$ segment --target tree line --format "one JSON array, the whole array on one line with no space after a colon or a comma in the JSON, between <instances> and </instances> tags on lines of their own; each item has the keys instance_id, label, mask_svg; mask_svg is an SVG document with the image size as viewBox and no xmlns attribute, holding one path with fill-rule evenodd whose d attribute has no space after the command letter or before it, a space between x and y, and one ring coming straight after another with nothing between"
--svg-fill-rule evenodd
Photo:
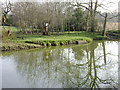
<instances>
[{"instance_id":1,"label":"tree line","mask_svg":"<svg viewBox=\"0 0 120 90\"><path fill-rule=\"evenodd\" d=\"M45 23L48 23L49 25L49 31L52 32L56 32L73 31L84 31L97 32L98 30L98 23L102 18L102 20L104 23L102 30L105 31L105 30L107 19L106 12L105 14L101 14L100 10L99 12L97 8L102 7L102 4L100 4L99 5L98 0L92 1L94 0L88 0L90 1L86 3L82 3L76 0L77 1L73 3L69 2L31 2L16 2L11 4L10 2L6 3L6 5L4 5L3 12L4 19L3 17L2 20L2 24L5 25L16 26L20 32L26 33L31 32L29 33L40 32L44 31ZM99 18L99 15L103 17L101 18Z\"/></svg>"}]
</instances>

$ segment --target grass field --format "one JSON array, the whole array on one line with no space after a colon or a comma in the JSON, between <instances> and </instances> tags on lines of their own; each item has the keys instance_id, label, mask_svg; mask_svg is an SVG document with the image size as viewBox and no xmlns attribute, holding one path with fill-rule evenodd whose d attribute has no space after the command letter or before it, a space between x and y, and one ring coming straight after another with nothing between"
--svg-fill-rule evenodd
<instances>
[{"instance_id":1,"label":"grass field","mask_svg":"<svg viewBox=\"0 0 120 90\"><path fill-rule=\"evenodd\" d=\"M5 26L5 28L4 30L1 26L0 29L1 31L2 29L2 36L3 34L2 42L6 41L21 42L30 41L28 40L34 41L32 40L36 41L39 40L37 41L42 40L40 41L49 40L53 40L57 41L62 40L79 40L77 39L84 40L89 40L88 36L89 37L90 37L93 38L91 37L101 36L98 34L94 34L94 32L91 36L91 33L81 32L78 31L74 32L68 32L70 33L66 32L59 32L59 35L56 35L56 32L53 32L51 35L47 36L39 34L37 35L31 34L33 35L28 34L30 35L17 34L17 29L18 28L14 27ZM7 37L7 30L11 30L12 36L11 37ZM20 37L24 38L24 40L20 38L16 38L18 37Z\"/></svg>"},{"instance_id":2,"label":"grass field","mask_svg":"<svg viewBox=\"0 0 120 90\"><path fill-rule=\"evenodd\" d=\"M66 32L55 32L49 33L48 37L47 35L42 35L42 33L27 34L27 35L20 33L18 35L18 31L16 27L12 27L6 26L4 28L1 26L0 25L0 29L2 33L2 41L1 48L3 49L4 46L4 49L9 50L16 48L22 49L29 48L27 49L32 48L34 48L42 46L55 46L62 45L75 44L82 43L79 41L84 41L90 43L88 42L92 42L93 39L99 39L101 40L105 38L102 35L101 37L101 33L94 33L82 31L78 31ZM7 35L7 31L10 30L11 30L12 35L9 38Z\"/></svg>"}]
</instances>

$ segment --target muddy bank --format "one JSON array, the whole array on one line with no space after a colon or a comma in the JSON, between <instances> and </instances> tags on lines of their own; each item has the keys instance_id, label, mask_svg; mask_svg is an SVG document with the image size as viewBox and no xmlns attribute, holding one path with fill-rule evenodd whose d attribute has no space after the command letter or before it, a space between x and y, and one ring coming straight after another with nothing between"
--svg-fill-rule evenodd
<instances>
[{"instance_id":1,"label":"muddy bank","mask_svg":"<svg viewBox=\"0 0 120 90\"><path fill-rule=\"evenodd\" d=\"M0 46L0 50L3 51L8 51L21 50L30 49L37 48L41 48L42 46L41 45L29 44L12 44L8 43L6 44L2 44L4 45Z\"/></svg>"}]
</instances>

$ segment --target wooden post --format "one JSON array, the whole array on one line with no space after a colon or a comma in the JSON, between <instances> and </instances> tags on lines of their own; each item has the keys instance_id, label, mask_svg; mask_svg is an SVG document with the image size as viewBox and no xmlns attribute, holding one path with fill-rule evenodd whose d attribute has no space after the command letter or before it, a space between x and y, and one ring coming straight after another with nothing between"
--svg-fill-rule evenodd
<instances>
[{"instance_id":1,"label":"wooden post","mask_svg":"<svg viewBox=\"0 0 120 90\"><path fill-rule=\"evenodd\" d=\"M45 23L45 32L44 30L43 35L48 35L48 23Z\"/></svg>"},{"instance_id":2,"label":"wooden post","mask_svg":"<svg viewBox=\"0 0 120 90\"><path fill-rule=\"evenodd\" d=\"M45 32L47 36L48 34L48 26L46 26L46 31Z\"/></svg>"}]
</instances>

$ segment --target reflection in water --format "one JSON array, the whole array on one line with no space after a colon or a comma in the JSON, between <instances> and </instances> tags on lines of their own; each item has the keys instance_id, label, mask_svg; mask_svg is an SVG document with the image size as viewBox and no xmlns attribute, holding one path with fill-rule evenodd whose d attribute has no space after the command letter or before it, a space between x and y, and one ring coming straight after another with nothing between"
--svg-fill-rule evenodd
<instances>
[{"instance_id":1,"label":"reflection in water","mask_svg":"<svg viewBox=\"0 0 120 90\"><path fill-rule=\"evenodd\" d=\"M118 87L117 82L118 84L118 52L116 51L118 46L116 41L106 41L98 42L96 41L91 44L87 46L81 46L76 45L71 47L62 47L55 49L46 49L38 50L38 49L27 51L20 51L13 53L6 54L2 56L3 60L3 86L4 88L9 87L19 87L38 88L42 88L40 87L49 88L53 87L60 88L72 88L70 87L77 88L116 88ZM8 79L5 78L11 75L9 74L14 72L13 77L9 77ZM8 72L11 67L13 72ZM13 84L9 84L12 82L16 82ZM9 78L12 78L11 82L10 79ZM114 52L113 50L114 47ZM5 73L7 72L8 74Z\"/></svg>"}]
</instances>

